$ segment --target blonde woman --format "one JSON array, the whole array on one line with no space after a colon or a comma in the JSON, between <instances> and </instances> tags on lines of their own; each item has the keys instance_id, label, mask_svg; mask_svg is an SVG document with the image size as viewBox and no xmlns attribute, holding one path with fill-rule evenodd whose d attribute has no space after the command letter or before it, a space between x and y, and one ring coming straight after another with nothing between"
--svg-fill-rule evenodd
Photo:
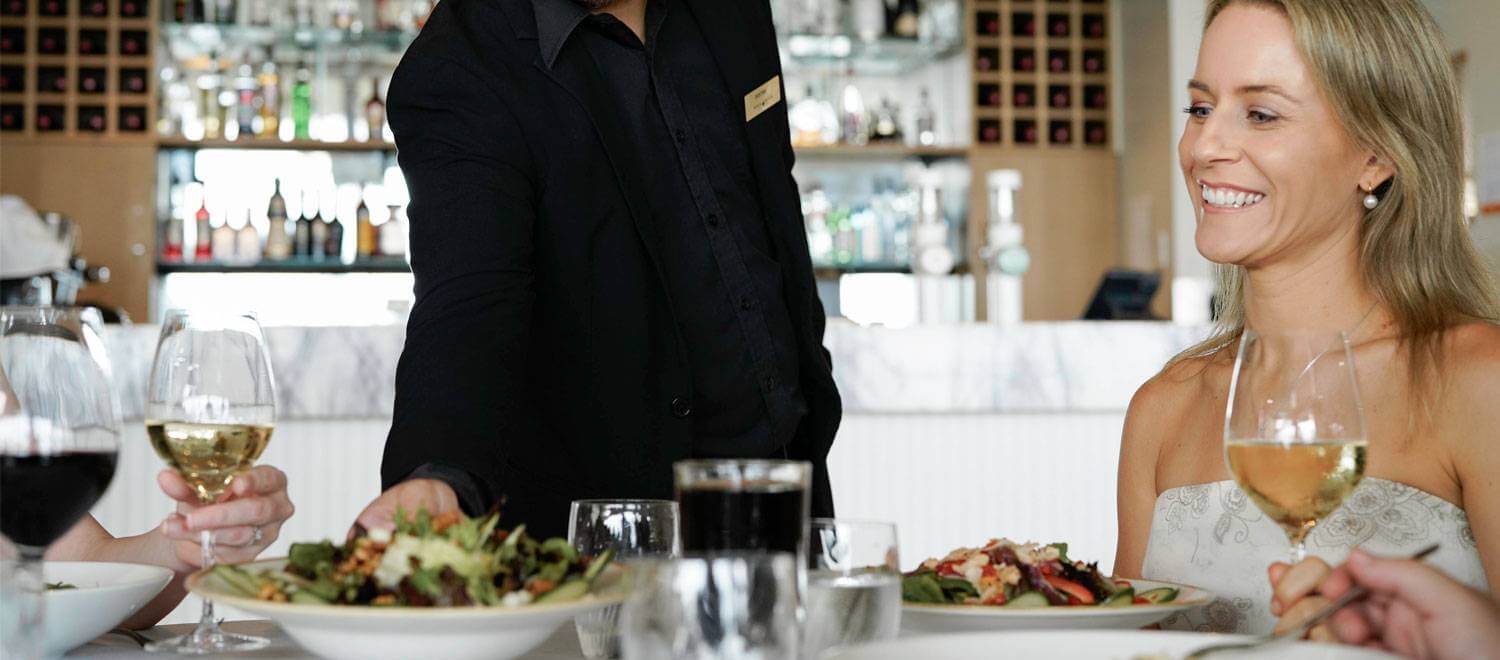
<instances>
[{"instance_id":1,"label":"blonde woman","mask_svg":"<svg viewBox=\"0 0 1500 660\"><path fill-rule=\"evenodd\" d=\"M1462 132L1457 89L1440 33L1416 0L1215 0L1210 3L1178 157L1197 211L1197 250L1218 265L1220 328L1209 340L1183 353L1137 392L1129 407L1122 445L1119 478L1119 540L1115 574L1197 584L1220 595L1213 605L1166 621L1165 627L1238 632L1268 632L1283 613L1299 618L1318 601L1304 597L1318 584L1318 561L1298 564L1293 585L1284 580L1273 603L1269 568L1287 552L1287 538L1232 483L1222 455L1222 425L1235 348L1243 329L1265 333L1346 330L1354 347L1370 445L1366 477L1343 507L1315 530L1306 542L1309 553L1338 564L1355 546L1384 554L1408 553L1435 541L1443 547L1428 560L1459 581L1487 592L1500 578L1500 340L1496 289L1473 248L1461 212Z\"/></svg>"}]
</instances>

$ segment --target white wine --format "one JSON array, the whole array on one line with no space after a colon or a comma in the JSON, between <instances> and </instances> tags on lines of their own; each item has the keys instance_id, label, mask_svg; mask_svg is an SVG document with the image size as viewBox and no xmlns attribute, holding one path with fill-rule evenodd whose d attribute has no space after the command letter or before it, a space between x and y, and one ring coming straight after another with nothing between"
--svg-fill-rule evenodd
<instances>
[{"instance_id":1,"label":"white wine","mask_svg":"<svg viewBox=\"0 0 1500 660\"><path fill-rule=\"evenodd\" d=\"M202 502L216 501L236 475L249 469L266 448L273 429L271 425L239 424L212 424L148 421L146 425L150 441L157 454L184 478L197 493Z\"/></svg>"},{"instance_id":2,"label":"white wine","mask_svg":"<svg viewBox=\"0 0 1500 660\"><path fill-rule=\"evenodd\" d=\"M1300 544L1319 521L1339 507L1363 476L1366 463L1367 442L1363 440L1331 440L1322 442L1288 443L1253 441L1231 441L1226 444L1227 462L1239 486L1260 509L1285 530L1294 545Z\"/></svg>"}]
</instances>

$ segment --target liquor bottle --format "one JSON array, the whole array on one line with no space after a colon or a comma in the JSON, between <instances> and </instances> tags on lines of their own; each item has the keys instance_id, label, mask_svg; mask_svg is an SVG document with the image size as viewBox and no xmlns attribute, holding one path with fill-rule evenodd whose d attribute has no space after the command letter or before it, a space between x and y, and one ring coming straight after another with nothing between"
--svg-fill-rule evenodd
<instances>
[{"instance_id":1,"label":"liquor bottle","mask_svg":"<svg viewBox=\"0 0 1500 660\"><path fill-rule=\"evenodd\" d=\"M915 119L915 132L918 144L922 146L932 146L936 144L937 140L935 129L935 113L930 102L928 90L924 87L920 93L920 100ZM998 97L998 90L995 95Z\"/></svg>"},{"instance_id":2,"label":"liquor bottle","mask_svg":"<svg viewBox=\"0 0 1500 660\"><path fill-rule=\"evenodd\" d=\"M368 130L369 141L383 141L383 130L385 119L385 105L380 95L380 75L371 78L372 86L371 96L365 105L365 117Z\"/></svg>"},{"instance_id":3,"label":"liquor bottle","mask_svg":"<svg viewBox=\"0 0 1500 660\"><path fill-rule=\"evenodd\" d=\"M378 246L376 230L371 222L369 209L362 194L355 212L356 218L356 260L370 259L378 253Z\"/></svg>"},{"instance_id":4,"label":"liquor bottle","mask_svg":"<svg viewBox=\"0 0 1500 660\"><path fill-rule=\"evenodd\" d=\"M267 215L269 223L268 233L265 245L264 255L267 260L279 261L287 259L292 255L293 249L292 243L287 234L286 226L288 218L285 202L280 190L280 181L278 177L275 181L275 188L268 207Z\"/></svg>"},{"instance_id":5,"label":"liquor bottle","mask_svg":"<svg viewBox=\"0 0 1500 660\"><path fill-rule=\"evenodd\" d=\"M280 92L280 82L276 65L269 52L257 77L257 82L260 87L260 117L261 121L259 137L274 137L278 136L281 109Z\"/></svg>"},{"instance_id":6,"label":"liquor bottle","mask_svg":"<svg viewBox=\"0 0 1500 660\"><path fill-rule=\"evenodd\" d=\"M251 222L251 211L248 207L245 212L245 222L238 230L235 237L235 261L244 264L253 264L261 258L262 250L259 234ZM285 238L284 223L280 233Z\"/></svg>"},{"instance_id":7,"label":"liquor bottle","mask_svg":"<svg viewBox=\"0 0 1500 660\"><path fill-rule=\"evenodd\" d=\"M406 253L406 238L402 230L400 217L401 205L392 204L388 206L390 212L387 220L379 226L378 246L380 256L393 257L403 257Z\"/></svg>"},{"instance_id":8,"label":"liquor bottle","mask_svg":"<svg viewBox=\"0 0 1500 660\"><path fill-rule=\"evenodd\" d=\"M259 115L261 100L258 93L259 89L253 66L246 60L240 65L235 83L237 93L236 106L236 111L238 122L238 135L240 139L248 139L256 136L255 121Z\"/></svg>"},{"instance_id":9,"label":"liquor bottle","mask_svg":"<svg viewBox=\"0 0 1500 660\"><path fill-rule=\"evenodd\" d=\"M314 214L311 220L309 243L309 256L316 261L324 260L329 232L329 225L321 214L320 204L314 203Z\"/></svg>"},{"instance_id":10,"label":"liquor bottle","mask_svg":"<svg viewBox=\"0 0 1500 660\"><path fill-rule=\"evenodd\" d=\"M806 89L806 95L789 109L789 119L792 129L792 144L797 147L809 147L826 146L836 143L840 133L838 116L832 105L814 93L814 89L810 84Z\"/></svg>"},{"instance_id":11,"label":"liquor bottle","mask_svg":"<svg viewBox=\"0 0 1500 660\"><path fill-rule=\"evenodd\" d=\"M898 112L896 108L888 98L882 98L881 104L876 112L872 127L870 141L876 142L900 141L902 137Z\"/></svg>"},{"instance_id":12,"label":"liquor bottle","mask_svg":"<svg viewBox=\"0 0 1500 660\"><path fill-rule=\"evenodd\" d=\"M344 235L344 226L335 213L328 219L322 251L326 259L338 262L342 261L342 251Z\"/></svg>"},{"instance_id":13,"label":"liquor bottle","mask_svg":"<svg viewBox=\"0 0 1500 660\"><path fill-rule=\"evenodd\" d=\"M852 67L846 73L850 78L843 89L841 96L841 138L844 143L852 145L863 145L867 143L869 138L868 116L861 92L852 81Z\"/></svg>"},{"instance_id":14,"label":"liquor bottle","mask_svg":"<svg viewBox=\"0 0 1500 660\"><path fill-rule=\"evenodd\" d=\"M301 216L295 223L295 228L293 238L293 253L296 258L309 258L312 253L312 234L313 220L308 214L308 208L306 191L303 191L301 197L302 201Z\"/></svg>"},{"instance_id":15,"label":"liquor bottle","mask_svg":"<svg viewBox=\"0 0 1500 660\"><path fill-rule=\"evenodd\" d=\"M211 68L198 76L196 82L198 90L198 113L202 120L204 139L216 139L222 137L224 128L218 102L218 95L220 83L220 76L218 72L218 58L217 53L210 53L210 60L213 64Z\"/></svg>"},{"instance_id":16,"label":"liquor bottle","mask_svg":"<svg viewBox=\"0 0 1500 660\"><path fill-rule=\"evenodd\" d=\"M233 263L237 261L237 246L238 232L228 224L227 216L220 220L218 226L213 228L211 236L212 252L211 256L213 260L222 263Z\"/></svg>"},{"instance_id":17,"label":"liquor bottle","mask_svg":"<svg viewBox=\"0 0 1500 660\"><path fill-rule=\"evenodd\" d=\"M294 134L296 139L303 140L311 139L310 126L312 111L312 76L305 59L299 65L296 71L292 88L292 114L295 130Z\"/></svg>"},{"instance_id":18,"label":"liquor bottle","mask_svg":"<svg viewBox=\"0 0 1500 660\"><path fill-rule=\"evenodd\" d=\"M918 36L920 21L920 11L916 0L897 0L895 3L887 1L888 27L889 36L906 39L913 39Z\"/></svg>"},{"instance_id":19,"label":"liquor bottle","mask_svg":"<svg viewBox=\"0 0 1500 660\"><path fill-rule=\"evenodd\" d=\"M182 262L185 237L184 223L179 214L173 213L166 222L163 239L163 247L161 257L162 262Z\"/></svg>"},{"instance_id":20,"label":"liquor bottle","mask_svg":"<svg viewBox=\"0 0 1500 660\"><path fill-rule=\"evenodd\" d=\"M193 261L198 262L206 262L212 259L213 255L212 251L210 214L206 207L206 188L199 207L195 214L196 241Z\"/></svg>"}]
</instances>

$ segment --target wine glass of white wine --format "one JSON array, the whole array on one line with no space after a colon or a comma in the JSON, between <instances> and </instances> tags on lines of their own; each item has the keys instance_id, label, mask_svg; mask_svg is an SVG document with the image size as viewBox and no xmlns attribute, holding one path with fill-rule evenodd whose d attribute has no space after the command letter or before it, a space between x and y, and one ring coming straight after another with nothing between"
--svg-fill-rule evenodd
<instances>
[{"instance_id":1,"label":"wine glass of white wine","mask_svg":"<svg viewBox=\"0 0 1500 660\"><path fill-rule=\"evenodd\" d=\"M1295 564L1306 556L1304 542L1319 522L1338 508L1360 482L1366 467L1367 440L1352 351L1346 333L1300 334L1259 334L1247 329L1242 336L1230 388L1224 432L1226 462L1239 486L1261 511L1282 527L1291 542L1290 561Z\"/></svg>"},{"instance_id":2,"label":"wine glass of white wine","mask_svg":"<svg viewBox=\"0 0 1500 660\"><path fill-rule=\"evenodd\" d=\"M254 314L203 314L172 310L164 322L147 388L146 425L150 441L157 454L195 490L201 503L217 502L237 475L250 469L269 443L275 420L275 394L272 373L262 331ZM147 650L197 654L224 653L259 649L270 643L267 639L224 632L215 621L212 602L205 598L199 625L189 634L149 645ZM205 530L201 535L203 568L211 567L215 561L212 535Z\"/></svg>"}]
</instances>

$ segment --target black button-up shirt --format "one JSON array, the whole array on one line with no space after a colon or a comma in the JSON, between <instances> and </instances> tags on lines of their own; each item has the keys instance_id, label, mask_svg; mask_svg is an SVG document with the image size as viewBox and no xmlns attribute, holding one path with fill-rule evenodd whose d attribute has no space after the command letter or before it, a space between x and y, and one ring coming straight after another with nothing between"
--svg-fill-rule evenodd
<instances>
[{"instance_id":1,"label":"black button-up shirt","mask_svg":"<svg viewBox=\"0 0 1500 660\"><path fill-rule=\"evenodd\" d=\"M547 67L572 38L590 50L643 167L652 220L658 232L666 287L690 360L694 391L690 399L676 398L670 404L672 415L692 420L696 455L769 455L789 441L807 410L801 391L795 335L783 293L783 268L774 258L743 124L742 99L732 99L690 8L669 0L649 0L644 41L609 13L591 14L573 0L537 1L539 44Z\"/></svg>"}]
</instances>

